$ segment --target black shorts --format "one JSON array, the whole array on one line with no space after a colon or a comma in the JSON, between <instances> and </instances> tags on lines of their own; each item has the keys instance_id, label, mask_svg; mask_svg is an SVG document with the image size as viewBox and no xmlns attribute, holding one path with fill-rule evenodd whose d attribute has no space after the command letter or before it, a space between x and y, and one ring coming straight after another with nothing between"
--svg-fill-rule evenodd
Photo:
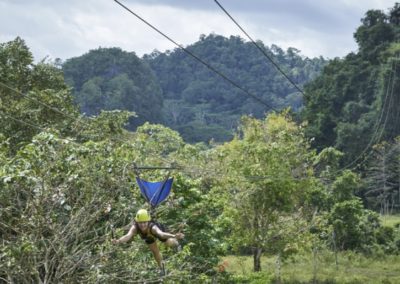
<instances>
[{"instance_id":1,"label":"black shorts","mask_svg":"<svg viewBox=\"0 0 400 284\"><path fill-rule=\"evenodd\" d=\"M146 238L142 238L145 240L146 244L153 244L156 240L156 238L153 237L144 237ZM161 242L165 242L168 240L166 239L158 238L157 236L158 241L159 239Z\"/></svg>"}]
</instances>

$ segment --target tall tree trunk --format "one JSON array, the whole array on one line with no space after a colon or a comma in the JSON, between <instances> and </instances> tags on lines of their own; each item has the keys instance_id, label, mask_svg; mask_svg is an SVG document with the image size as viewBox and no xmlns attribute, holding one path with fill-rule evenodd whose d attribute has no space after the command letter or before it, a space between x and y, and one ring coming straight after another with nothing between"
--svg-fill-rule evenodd
<instances>
[{"instance_id":1,"label":"tall tree trunk","mask_svg":"<svg viewBox=\"0 0 400 284\"><path fill-rule=\"evenodd\" d=\"M262 248L256 247L255 247L253 252L254 270L256 272L262 271L261 270L261 260Z\"/></svg>"}]
</instances>

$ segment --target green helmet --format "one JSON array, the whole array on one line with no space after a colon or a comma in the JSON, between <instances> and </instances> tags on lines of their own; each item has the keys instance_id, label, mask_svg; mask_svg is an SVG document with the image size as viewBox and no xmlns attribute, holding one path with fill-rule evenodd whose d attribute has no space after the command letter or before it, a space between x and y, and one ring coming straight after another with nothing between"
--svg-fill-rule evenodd
<instances>
[{"instance_id":1,"label":"green helmet","mask_svg":"<svg viewBox=\"0 0 400 284\"><path fill-rule=\"evenodd\" d=\"M137 213L135 219L136 222L147 222L151 220L151 218L147 210L144 209L140 209Z\"/></svg>"}]
</instances>

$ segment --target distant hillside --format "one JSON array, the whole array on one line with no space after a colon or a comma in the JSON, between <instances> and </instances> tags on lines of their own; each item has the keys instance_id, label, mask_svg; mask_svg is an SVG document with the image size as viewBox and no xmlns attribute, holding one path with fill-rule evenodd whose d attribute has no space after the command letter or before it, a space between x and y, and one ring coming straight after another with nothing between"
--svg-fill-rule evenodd
<instances>
[{"instance_id":1,"label":"distant hillside","mask_svg":"<svg viewBox=\"0 0 400 284\"><path fill-rule=\"evenodd\" d=\"M79 57L69 59L63 65L63 69L66 82L73 87L73 96L83 112L88 115L96 115L102 110L122 109L136 112L139 117L131 119L128 128L132 130L147 121L154 123L161 123L162 93L157 81L148 65L133 53L124 51L118 48L100 48L91 51Z\"/></svg>"},{"instance_id":2,"label":"distant hillside","mask_svg":"<svg viewBox=\"0 0 400 284\"><path fill-rule=\"evenodd\" d=\"M155 52L144 57L155 73L163 91L164 96L163 119L166 125L179 131L187 141L206 141L213 138L219 142L231 138L241 115L248 114L260 118L270 109L258 102L211 71L180 49L176 49L171 52L161 53ZM302 96L257 48L250 42L245 42L242 38L233 36L229 38L212 34L207 36L201 36L199 41L187 47L192 52L251 93L260 98L276 109L290 106L296 111L302 107ZM327 61L321 57L311 59L301 56L298 50L290 47L286 52L273 44L269 49L262 42L258 42L264 49L295 83L301 86L310 81L318 75Z\"/></svg>"},{"instance_id":3,"label":"distant hillside","mask_svg":"<svg viewBox=\"0 0 400 284\"><path fill-rule=\"evenodd\" d=\"M314 146L319 150L331 145L347 154L348 163L363 154L375 144L385 140L391 141L400 134L400 99L399 95L400 89L399 79L400 74L399 65L400 44L398 43L400 36L400 4L396 4L387 14L378 10L371 10L366 13L354 35L355 40L358 45L358 52L348 54L345 58L332 60L326 67L318 78L308 85L306 89L305 106L303 113L303 119L308 121L307 133L309 137L314 137Z\"/></svg>"},{"instance_id":4,"label":"distant hillside","mask_svg":"<svg viewBox=\"0 0 400 284\"><path fill-rule=\"evenodd\" d=\"M261 118L269 109L230 84L179 49L163 53L154 52L140 59L133 53L129 53L117 48L100 48L78 57L67 60L63 66L66 81L74 88L73 94L82 111L89 115L96 114L102 109L123 109L135 111L139 117L131 120L128 128L133 129L145 121L160 122L180 132L184 139L189 142L208 141L212 139L216 141L225 141L231 138L241 116L246 114ZM222 36L212 34L207 36L201 36L199 41L187 47L188 49L248 91L263 100L277 110L290 105L295 112L303 106L302 95L285 79L259 50L239 37L226 38ZM295 83L301 86L317 76L327 62L322 57L311 59L301 56L298 50L290 47L286 52L274 44L269 48L258 42L264 49Z\"/></svg>"}]
</instances>

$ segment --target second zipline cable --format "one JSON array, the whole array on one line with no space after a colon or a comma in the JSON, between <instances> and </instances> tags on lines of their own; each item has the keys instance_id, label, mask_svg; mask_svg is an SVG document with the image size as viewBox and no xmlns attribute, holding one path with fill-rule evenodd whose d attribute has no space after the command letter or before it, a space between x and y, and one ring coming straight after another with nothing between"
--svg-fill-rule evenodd
<instances>
[{"instance_id":1,"label":"second zipline cable","mask_svg":"<svg viewBox=\"0 0 400 284\"><path fill-rule=\"evenodd\" d=\"M180 44L175 41L167 35L151 24L147 21L131 10L126 6L117 0L113 0L130 13L164 37L181 49L189 55L201 63L210 70L215 73L228 82L246 94L270 109L278 112L278 110L257 96L253 94L246 90L221 72L216 69L196 55Z\"/></svg>"}]
</instances>

